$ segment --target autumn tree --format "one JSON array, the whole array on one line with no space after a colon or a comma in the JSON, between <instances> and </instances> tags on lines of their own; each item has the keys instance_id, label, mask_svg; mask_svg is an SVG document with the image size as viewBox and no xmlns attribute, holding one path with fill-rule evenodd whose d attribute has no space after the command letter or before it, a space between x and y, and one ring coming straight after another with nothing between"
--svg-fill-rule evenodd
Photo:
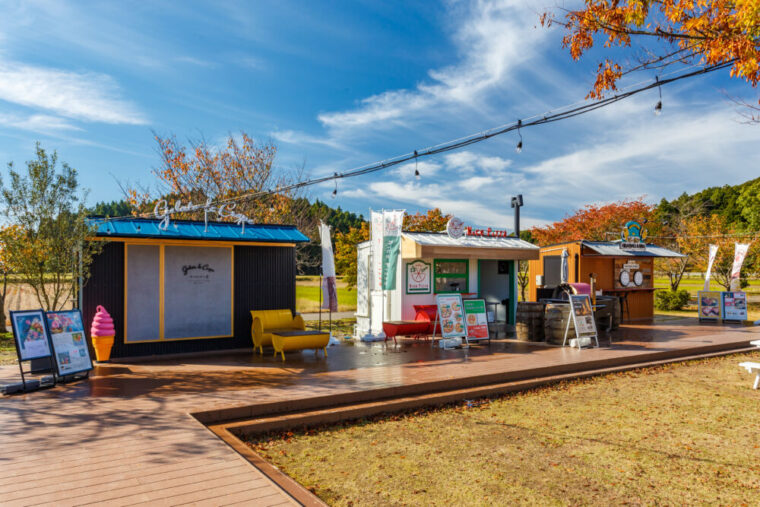
<instances>
[{"instance_id":1,"label":"autumn tree","mask_svg":"<svg viewBox=\"0 0 760 507\"><path fill-rule=\"evenodd\" d=\"M718 252L712 268L713 279L726 290L730 290L730 278L734 257L735 243L751 243L745 262L743 271L746 285L746 275L747 267L756 264L757 250L757 244L754 237L746 235L727 222L725 218L719 215L696 216L688 221L685 235L679 239L681 246L681 251L689 256L695 268L706 273L709 257L709 245L713 244L718 246Z\"/></svg>"},{"instance_id":2,"label":"autumn tree","mask_svg":"<svg viewBox=\"0 0 760 507\"><path fill-rule=\"evenodd\" d=\"M562 43L575 61L601 41L606 53L615 52L615 57L606 58L598 64L595 82L588 98L601 98L605 92L617 90L617 84L623 75L636 71L656 70L675 65L696 65L711 66L725 64L731 65L730 76L745 80L754 88L760 79L760 4L755 0L585 0L583 8L564 11L559 16L554 12L545 12L540 21L545 25L559 24L566 30ZM754 121L760 120L760 109L752 104ZM614 47L626 49L621 51Z\"/></svg>"},{"instance_id":3,"label":"autumn tree","mask_svg":"<svg viewBox=\"0 0 760 507\"><path fill-rule=\"evenodd\" d=\"M440 232L446 230L446 225L453 215L447 214L443 214L439 208L435 208L423 213L416 213L413 215L406 214L404 217L403 230L411 232Z\"/></svg>"},{"instance_id":4,"label":"autumn tree","mask_svg":"<svg viewBox=\"0 0 760 507\"><path fill-rule=\"evenodd\" d=\"M8 225L0 228L0 268L2 279L2 284L0 290L0 333L7 333L5 314L7 293L9 277L16 269L13 264L13 260L11 256L12 246L10 250L7 245L17 244L21 239L19 227L14 225Z\"/></svg>"},{"instance_id":5,"label":"autumn tree","mask_svg":"<svg viewBox=\"0 0 760 507\"><path fill-rule=\"evenodd\" d=\"M605 204L589 204L567 216L562 220L546 226L531 229L532 238L538 244L542 246L558 243L580 240L601 241L618 239L622 227L628 220L636 220L642 222L648 222L652 215L654 207L644 202L642 198L632 200L626 200ZM651 233L659 230L658 224L646 224Z\"/></svg>"},{"instance_id":6,"label":"autumn tree","mask_svg":"<svg viewBox=\"0 0 760 507\"><path fill-rule=\"evenodd\" d=\"M363 221L359 227L350 227L347 232L336 232L334 236L334 251L336 273L343 276L343 281L346 282L349 288L356 287L357 279L357 245L362 242L369 240L369 224Z\"/></svg>"},{"instance_id":7,"label":"autumn tree","mask_svg":"<svg viewBox=\"0 0 760 507\"><path fill-rule=\"evenodd\" d=\"M58 173L58 157L54 151L50 156L38 143L36 147L36 159L27 162L25 175L16 171L12 162L8 164L9 187L0 179L0 203L7 219L14 228L14 233L3 235L3 253L18 279L32 288L40 305L47 311L60 310L75 297L78 279L86 282L89 274L89 266L101 247L101 242L88 240L94 230L87 222L87 210L84 206L77 179L77 172L64 162Z\"/></svg>"},{"instance_id":8,"label":"autumn tree","mask_svg":"<svg viewBox=\"0 0 760 507\"><path fill-rule=\"evenodd\" d=\"M518 260L517 263L518 270L517 273L517 284L519 288L520 292L520 301L526 301L526 292L529 285L530 278L529 277L529 262L526 260Z\"/></svg>"},{"instance_id":9,"label":"autumn tree","mask_svg":"<svg viewBox=\"0 0 760 507\"><path fill-rule=\"evenodd\" d=\"M303 180L303 168L285 170L274 165L277 149L273 143L258 143L244 131L238 136L229 135L221 145L210 145L203 139L182 144L173 136L163 137L155 134L162 165L152 171L158 180L155 188L127 188L127 196L130 203L139 213L151 213L158 200L165 199L172 205L178 199L196 204L228 202L228 210L243 214L257 223L285 223L294 225L312 239L311 243L297 245L296 253L297 267L300 273L317 266L319 261L313 254L314 242L318 241L317 226L320 217L311 212L311 205L301 191L285 188ZM201 210L175 215L175 218L202 220L205 214ZM267 195L246 197L260 192Z\"/></svg>"}]
</instances>

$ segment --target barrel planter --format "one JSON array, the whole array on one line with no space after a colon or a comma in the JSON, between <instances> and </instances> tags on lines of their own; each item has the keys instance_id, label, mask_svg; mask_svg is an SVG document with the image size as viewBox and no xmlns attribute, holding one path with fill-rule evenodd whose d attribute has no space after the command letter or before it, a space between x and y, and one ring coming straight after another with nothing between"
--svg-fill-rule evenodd
<instances>
[{"instance_id":1,"label":"barrel planter","mask_svg":"<svg viewBox=\"0 0 760 507\"><path fill-rule=\"evenodd\" d=\"M517 307L515 325L515 331L517 340L522 341L530 341L537 342L544 341L545 337L544 330L544 313L546 304L537 302L518 302Z\"/></svg>"},{"instance_id":2,"label":"barrel planter","mask_svg":"<svg viewBox=\"0 0 760 507\"><path fill-rule=\"evenodd\" d=\"M570 313L569 312L569 304L557 303L548 303L545 308L544 317L544 332L546 341L553 344L562 344L564 339L564 335ZM568 334L568 339L575 338L575 330L571 324Z\"/></svg>"},{"instance_id":3,"label":"barrel planter","mask_svg":"<svg viewBox=\"0 0 760 507\"><path fill-rule=\"evenodd\" d=\"M595 310L595 316L598 328L605 329L608 323L608 315L612 315L612 330L619 328L620 324L620 298L616 296L598 296L596 301L597 307Z\"/></svg>"}]
</instances>

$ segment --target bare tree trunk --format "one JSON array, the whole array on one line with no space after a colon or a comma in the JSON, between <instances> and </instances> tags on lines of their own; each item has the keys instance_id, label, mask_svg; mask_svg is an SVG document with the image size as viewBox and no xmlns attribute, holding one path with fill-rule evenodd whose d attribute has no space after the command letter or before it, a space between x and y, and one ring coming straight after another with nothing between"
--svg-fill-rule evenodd
<instances>
[{"instance_id":1,"label":"bare tree trunk","mask_svg":"<svg viewBox=\"0 0 760 507\"><path fill-rule=\"evenodd\" d=\"M8 331L6 326L5 309L5 304L7 292L7 273L3 272L2 292L0 295L0 333L7 333Z\"/></svg>"}]
</instances>

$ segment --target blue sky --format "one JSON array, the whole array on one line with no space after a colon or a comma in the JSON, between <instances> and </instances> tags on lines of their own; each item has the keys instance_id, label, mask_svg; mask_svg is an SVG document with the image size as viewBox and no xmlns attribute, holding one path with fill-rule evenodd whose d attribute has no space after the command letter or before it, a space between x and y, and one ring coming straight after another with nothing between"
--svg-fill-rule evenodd
<instances>
[{"instance_id":1,"label":"blue sky","mask_svg":"<svg viewBox=\"0 0 760 507\"><path fill-rule=\"evenodd\" d=\"M286 171L302 165L309 176L330 174L432 145L582 100L592 84L598 53L573 63L560 44L560 32L537 27L542 3L525 0L466 2L309 2L305 1L205 2L70 2L56 1L0 2L0 160L20 165L32 155L35 140L77 169L91 202L122 198L120 184L153 185L151 171L159 161L152 132L214 141L243 130L260 140L271 140L279 147L277 166ZM663 87L663 115L654 117L655 90L588 115L523 131L524 152L515 154L516 135L510 134L418 163L422 178L415 181L413 164L339 183L338 199L331 199L332 184L311 188L310 196L366 215L369 208L405 208L411 212L437 206L474 224L511 228L510 195L524 194L523 220L529 225L554 221L584 204L646 195L650 202L715 185L734 184L757 177L759 127L744 125L727 95L757 101L757 91L725 72ZM633 75L625 84L654 79L654 73Z\"/></svg>"}]
</instances>

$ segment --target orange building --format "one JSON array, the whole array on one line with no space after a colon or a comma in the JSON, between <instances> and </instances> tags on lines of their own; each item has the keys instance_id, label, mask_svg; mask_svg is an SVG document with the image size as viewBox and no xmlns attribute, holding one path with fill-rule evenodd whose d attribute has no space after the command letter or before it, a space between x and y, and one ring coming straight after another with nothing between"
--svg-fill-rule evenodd
<instances>
[{"instance_id":1,"label":"orange building","mask_svg":"<svg viewBox=\"0 0 760 507\"><path fill-rule=\"evenodd\" d=\"M606 295L615 295L620 297L624 321L630 321L653 318L654 288L654 259L661 257L678 258L682 254L654 245L641 243L627 249L631 245L620 242L596 242L582 240L546 246L539 249L539 259L529 261L530 274L529 281L529 292L531 300L536 301L545 298L551 298L554 290L561 282L563 250L567 250L568 273L567 278L568 283L589 283L591 273L596 276L596 289Z\"/></svg>"}]
</instances>

